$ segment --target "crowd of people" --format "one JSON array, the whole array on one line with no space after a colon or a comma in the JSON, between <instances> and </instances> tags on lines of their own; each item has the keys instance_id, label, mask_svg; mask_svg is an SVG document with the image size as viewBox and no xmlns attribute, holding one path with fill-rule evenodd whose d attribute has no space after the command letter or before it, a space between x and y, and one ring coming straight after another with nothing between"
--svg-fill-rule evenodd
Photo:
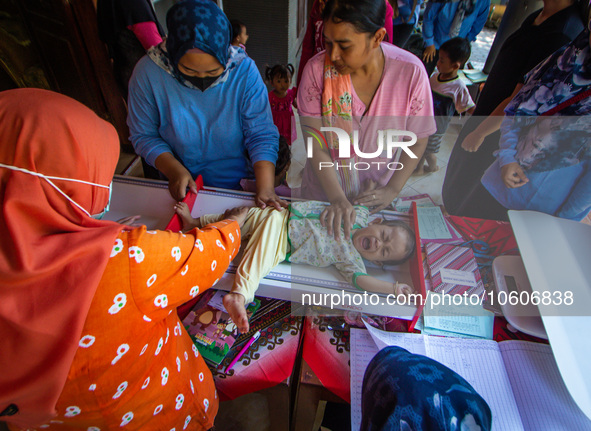
<instances>
[{"instance_id":1,"label":"crowd of people","mask_svg":"<svg viewBox=\"0 0 591 431\"><path fill-rule=\"evenodd\" d=\"M588 117L591 112L591 38L585 8L575 0L547 0L504 43L482 90L474 102L457 74L470 57L470 45L483 28L491 1L428 2L421 22L425 48L420 59L402 48L419 23L421 1L353 0L316 0L312 6L298 67L280 63L267 67L264 78L246 50L247 26L238 19L232 20L211 0L179 0L168 10L166 35L149 0L97 1L97 17L128 111L129 138L137 154L167 182L171 196L179 201L196 188L195 179L199 174L207 186L238 189L249 183L257 209L238 208L196 221L182 204L176 208L189 230L184 233L150 231L131 220L122 223L100 220L109 205L111 182L120 151L115 128L80 103L58 93L31 88L0 92L0 199L2 203L0 277L0 335L1 341L0 416L12 430L33 429L190 429L211 430L219 402L211 374L173 310L215 284L239 251L241 235L250 234L246 260L256 274L239 280L225 304L243 332L249 329L243 306L253 297L258 278L288 255L307 263L343 253L357 256L348 267L330 258L321 265L341 264L339 271L361 290L403 292L407 286L382 286L366 274L362 260L402 262L414 251L414 236L407 226L368 223L367 217L390 206L412 175L438 170L436 155L452 115L470 113L451 154L443 186L443 204L450 214L506 221L508 209L530 209L579 221L591 212L591 158ZM466 381L445 366L399 349L388 349L374 358L364 379L363 430L387 430L394 420L410 429L449 429L453 423L465 429L490 429L492 418L487 404ZM296 113L303 132L333 127L322 139L309 139L299 196L311 200L289 208L283 193L291 148L297 142ZM414 381L407 368L409 361L432 367L445 378L436 384ZM404 130L414 137L387 154L382 145L386 129ZM429 394L440 393L455 414L429 417ZM321 233L321 246L312 249L297 229ZM342 169L365 162L364 154L374 155L369 169ZM371 397L387 392L393 395L377 404ZM339 251L313 255L328 245Z\"/></svg>"}]
</instances>

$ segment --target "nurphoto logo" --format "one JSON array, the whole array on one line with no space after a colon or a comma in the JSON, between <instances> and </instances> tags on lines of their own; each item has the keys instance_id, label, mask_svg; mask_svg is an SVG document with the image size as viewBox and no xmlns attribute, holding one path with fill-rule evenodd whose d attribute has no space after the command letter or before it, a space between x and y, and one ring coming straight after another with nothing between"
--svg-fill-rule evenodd
<instances>
[{"instance_id":1,"label":"nurphoto logo","mask_svg":"<svg viewBox=\"0 0 591 431\"><path fill-rule=\"evenodd\" d=\"M308 136L306 140L307 158L313 158L313 149L315 142L322 149L330 149L323 133L330 132L336 134L338 141L338 153L333 154L343 161L348 160L370 159L383 158L385 151L385 156L388 161L351 161L340 163L336 161L330 162L323 161L319 163L319 169L329 168L357 170L386 169L394 171L403 169L403 164L397 161L392 161L395 150L399 148L412 158L418 158L409 148L417 142L417 135L410 131L391 129L377 131L377 149L372 152L363 152L359 147L358 131L354 130L352 134L353 140L352 146L349 133L341 128L333 127L321 127L319 131L309 126L303 126ZM354 156L350 155L353 148Z\"/></svg>"}]
</instances>

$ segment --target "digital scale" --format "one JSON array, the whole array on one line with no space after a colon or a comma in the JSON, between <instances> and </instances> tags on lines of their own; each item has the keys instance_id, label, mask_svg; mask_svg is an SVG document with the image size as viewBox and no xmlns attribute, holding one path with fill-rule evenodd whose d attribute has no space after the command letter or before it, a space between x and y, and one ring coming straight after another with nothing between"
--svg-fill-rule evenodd
<instances>
[{"instance_id":1,"label":"digital scale","mask_svg":"<svg viewBox=\"0 0 591 431\"><path fill-rule=\"evenodd\" d=\"M532 290L521 256L499 256L494 259L492 267L496 291L495 305L499 305L505 318L515 328L527 334L544 339L548 339L540 313L537 306L532 303ZM517 299L517 303L512 304L512 298Z\"/></svg>"}]
</instances>

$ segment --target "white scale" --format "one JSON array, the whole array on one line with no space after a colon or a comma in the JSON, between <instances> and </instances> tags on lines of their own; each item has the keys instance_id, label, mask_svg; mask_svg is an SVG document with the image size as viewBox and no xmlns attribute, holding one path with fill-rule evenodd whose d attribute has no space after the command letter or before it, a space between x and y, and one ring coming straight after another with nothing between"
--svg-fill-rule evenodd
<instances>
[{"instance_id":1,"label":"white scale","mask_svg":"<svg viewBox=\"0 0 591 431\"><path fill-rule=\"evenodd\" d=\"M537 306L529 300L532 296L532 289L521 256L497 256L493 262L493 273L497 296L494 303L499 305L505 318L514 328L530 335L545 339L548 338ZM510 298L518 298L524 298L523 302L519 301L515 304L511 303Z\"/></svg>"},{"instance_id":2,"label":"white scale","mask_svg":"<svg viewBox=\"0 0 591 431\"><path fill-rule=\"evenodd\" d=\"M553 299L560 297L573 299L567 302L534 305L510 304L500 305L509 323L526 333L548 339L562 378L572 397L587 417L591 418L591 374L588 369L591 356L591 264L591 226L533 211L518 211L510 210L509 217L521 255L518 259L507 256L493 262L493 272L499 290L508 294L512 291L536 293L541 296L550 291Z\"/></svg>"}]
</instances>

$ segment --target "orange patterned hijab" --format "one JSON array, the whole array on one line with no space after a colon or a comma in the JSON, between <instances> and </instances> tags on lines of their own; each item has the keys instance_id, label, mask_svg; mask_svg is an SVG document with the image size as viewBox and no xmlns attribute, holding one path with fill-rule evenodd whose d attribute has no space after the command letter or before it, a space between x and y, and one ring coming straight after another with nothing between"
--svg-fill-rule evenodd
<instances>
[{"instance_id":1,"label":"orange patterned hijab","mask_svg":"<svg viewBox=\"0 0 591 431\"><path fill-rule=\"evenodd\" d=\"M321 113L323 126L336 127L344 130L348 133L351 144L353 141L352 95L352 83L350 75L342 75L337 71L332 62L328 53L326 53L323 71L323 90L321 100ZM356 196L360 191L360 182L359 177L354 169L338 169L337 176L342 188L348 198ZM339 158L339 145L337 137L334 133L328 133L325 135L332 160L344 165L355 162L354 151L350 151L351 159L343 159Z\"/></svg>"},{"instance_id":2,"label":"orange patterned hijab","mask_svg":"<svg viewBox=\"0 0 591 431\"><path fill-rule=\"evenodd\" d=\"M19 89L0 92L0 349L0 412L13 403L18 407L18 414L0 418L21 426L35 426L54 416L54 406L62 390L80 338L81 332L90 304L107 263L112 246L123 226L113 222L95 220L71 202L46 180L33 174L80 180L106 186L110 185L119 154L119 140L113 127L79 102L58 93L35 89ZM108 188L60 179L50 179L57 187L90 214L101 213L110 198ZM16 171L14 167L31 172Z\"/></svg>"}]
</instances>

